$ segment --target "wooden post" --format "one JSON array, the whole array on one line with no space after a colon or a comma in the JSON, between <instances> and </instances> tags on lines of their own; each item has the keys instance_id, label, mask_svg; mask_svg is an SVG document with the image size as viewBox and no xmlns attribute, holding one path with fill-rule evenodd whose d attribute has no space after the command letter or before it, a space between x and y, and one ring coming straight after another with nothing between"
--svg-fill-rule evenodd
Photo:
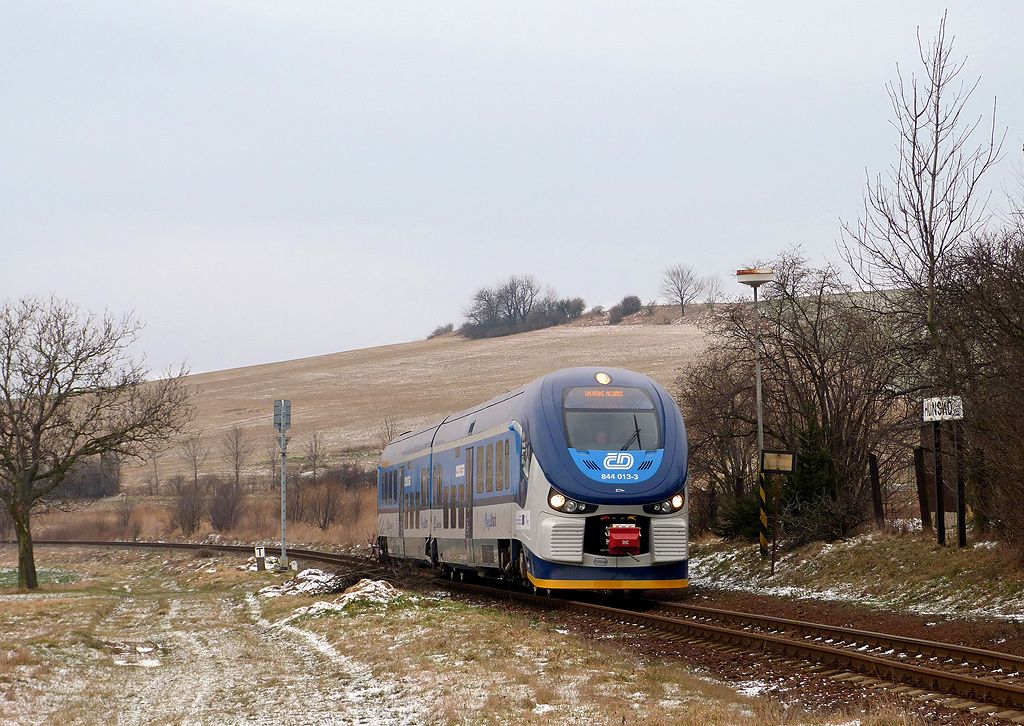
<instances>
[{"instance_id":1,"label":"wooden post","mask_svg":"<svg viewBox=\"0 0 1024 726\"><path fill-rule=\"evenodd\" d=\"M954 441L955 451L957 496L957 537L958 547L962 548L967 546L966 525L966 489L964 460L963 425L958 421L954 427L955 435Z\"/></svg>"},{"instance_id":2,"label":"wooden post","mask_svg":"<svg viewBox=\"0 0 1024 726\"><path fill-rule=\"evenodd\" d=\"M767 496L765 485L765 473L761 471L759 465L759 496L760 504L759 519L760 523L759 542L759 548L762 559L767 559L769 555L768 541L767 537L768 533Z\"/></svg>"},{"instance_id":3,"label":"wooden post","mask_svg":"<svg viewBox=\"0 0 1024 726\"><path fill-rule=\"evenodd\" d=\"M935 421L933 425L933 448L936 503L936 520L935 525L938 544L944 546L946 543L944 491L942 471L942 453L941 422Z\"/></svg>"},{"instance_id":4,"label":"wooden post","mask_svg":"<svg viewBox=\"0 0 1024 726\"><path fill-rule=\"evenodd\" d=\"M914 457L915 474L920 511L923 531L928 532L932 532L932 526L928 496L927 484L925 466L925 453L923 447L915 447L913 451Z\"/></svg>"},{"instance_id":5,"label":"wooden post","mask_svg":"<svg viewBox=\"0 0 1024 726\"><path fill-rule=\"evenodd\" d=\"M872 451L869 455L869 470L874 511L874 517L875 527L880 530L884 529L884 512L877 456Z\"/></svg>"},{"instance_id":6,"label":"wooden post","mask_svg":"<svg viewBox=\"0 0 1024 726\"><path fill-rule=\"evenodd\" d=\"M737 499L743 498L744 493L744 480L742 476L738 476L734 478L734 494Z\"/></svg>"},{"instance_id":7,"label":"wooden post","mask_svg":"<svg viewBox=\"0 0 1024 726\"><path fill-rule=\"evenodd\" d=\"M777 539L779 524L779 494L781 475L777 473L772 475L772 535L771 558L771 567L770 574L774 577L777 557Z\"/></svg>"}]
</instances>

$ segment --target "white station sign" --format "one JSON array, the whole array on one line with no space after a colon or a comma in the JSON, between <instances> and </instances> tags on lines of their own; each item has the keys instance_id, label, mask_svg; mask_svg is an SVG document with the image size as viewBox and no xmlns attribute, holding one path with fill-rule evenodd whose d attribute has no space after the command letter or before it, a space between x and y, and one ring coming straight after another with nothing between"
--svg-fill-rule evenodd
<instances>
[{"instance_id":1,"label":"white station sign","mask_svg":"<svg viewBox=\"0 0 1024 726\"><path fill-rule=\"evenodd\" d=\"M947 396L945 397L936 397L924 399L923 404L923 420L926 422L963 420L963 404L961 396Z\"/></svg>"}]
</instances>

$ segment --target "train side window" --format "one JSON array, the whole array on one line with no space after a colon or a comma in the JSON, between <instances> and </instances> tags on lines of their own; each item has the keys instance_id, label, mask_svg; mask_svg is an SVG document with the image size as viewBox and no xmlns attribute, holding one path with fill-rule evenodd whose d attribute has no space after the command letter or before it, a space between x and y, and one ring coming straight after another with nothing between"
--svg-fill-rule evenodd
<instances>
[{"instance_id":1,"label":"train side window","mask_svg":"<svg viewBox=\"0 0 1024 726\"><path fill-rule=\"evenodd\" d=\"M458 529L465 529L465 513L466 509L465 504L465 485L459 485L458 490Z\"/></svg>"},{"instance_id":2,"label":"train side window","mask_svg":"<svg viewBox=\"0 0 1024 726\"><path fill-rule=\"evenodd\" d=\"M425 467L421 467L421 485L419 490L417 493L418 511L420 511L424 508L429 484L429 470Z\"/></svg>"},{"instance_id":3,"label":"train side window","mask_svg":"<svg viewBox=\"0 0 1024 726\"><path fill-rule=\"evenodd\" d=\"M466 448L466 456L465 471L467 492L471 495L472 493L474 478L474 460L473 456L474 452L473 447Z\"/></svg>"},{"instance_id":4,"label":"train side window","mask_svg":"<svg viewBox=\"0 0 1024 726\"><path fill-rule=\"evenodd\" d=\"M496 443L495 484L495 491L502 491L504 487L504 451L500 440Z\"/></svg>"},{"instance_id":5,"label":"train side window","mask_svg":"<svg viewBox=\"0 0 1024 726\"><path fill-rule=\"evenodd\" d=\"M478 446L475 451L476 465L476 490L478 494L482 494L484 490L485 476L485 462L484 449L482 446Z\"/></svg>"},{"instance_id":6,"label":"train side window","mask_svg":"<svg viewBox=\"0 0 1024 726\"><path fill-rule=\"evenodd\" d=\"M505 442L505 488L512 488L512 462L509 461L509 441L506 437Z\"/></svg>"},{"instance_id":7,"label":"train side window","mask_svg":"<svg viewBox=\"0 0 1024 726\"><path fill-rule=\"evenodd\" d=\"M492 443L487 445L486 450L486 492L494 492L494 445Z\"/></svg>"},{"instance_id":8,"label":"train side window","mask_svg":"<svg viewBox=\"0 0 1024 726\"><path fill-rule=\"evenodd\" d=\"M451 487L449 499L449 518L451 528L456 528L457 491L456 487L453 482Z\"/></svg>"},{"instance_id":9,"label":"train side window","mask_svg":"<svg viewBox=\"0 0 1024 726\"><path fill-rule=\"evenodd\" d=\"M435 465L434 470L434 499L431 508L434 508L441 500L442 474L442 469L441 465Z\"/></svg>"},{"instance_id":10,"label":"train side window","mask_svg":"<svg viewBox=\"0 0 1024 726\"><path fill-rule=\"evenodd\" d=\"M448 501L451 492L450 487L444 487L443 494L443 499L438 499L437 506L442 509L442 528L447 529L451 526L450 511Z\"/></svg>"}]
</instances>

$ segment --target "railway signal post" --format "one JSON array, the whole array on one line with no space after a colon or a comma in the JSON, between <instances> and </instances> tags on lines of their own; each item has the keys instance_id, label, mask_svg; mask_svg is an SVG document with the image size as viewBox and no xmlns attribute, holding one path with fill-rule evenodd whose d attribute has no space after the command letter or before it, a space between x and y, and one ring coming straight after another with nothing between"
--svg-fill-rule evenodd
<instances>
[{"instance_id":1,"label":"railway signal post","mask_svg":"<svg viewBox=\"0 0 1024 726\"><path fill-rule=\"evenodd\" d=\"M946 544L944 493L942 461L942 422L949 421L960 422L963 418L963 405L961 396L945 396L923 399L923 422L932 424L933 430L936 503L936 525L937 541L941 546ZM966 547L966 515L965 488L963 478L962 443L959 435L954 438L955 459L957 470L957 515L958 547Z\"/></svg>"},{"instance_id":2,"label":"railway signal post","mask_svg":"<svg viewBox=\"0 0 1024 726\"><path fill-rule=\"evenodd\" d=\"M286 455L289 438L287 432L291 426L291 400L275 400L274 405L274 426L279 435L279 446L281 458L280 473L281 508L281 552L280 559L281 565L287 567L288 563L286 552Z\"/></svg>"},{"instance_id":3,"label":"railway signal post","mask_svg":"<svg viewBox=\"0 0 1024 726\"><path fill-rule=\"evenodd\" d=\"M777 450L764 450L761 455L760 466L762 481L765 473L770 473L773 477L772 526L771 567L770 575L774 575L775 571L777 548L777 537L779 525L778 507L779 503L779 492L782 481L787 474L792 474L795 469L796 457L796 452Z\"/></svg>"},{"instance_id":4,"label":"railway signal post","mask_svg":"<svg viewBox=\"0 0 1024 726\"><path fill-rule=\"evenodd\" d=\"M758 442L758 480L760 503L760 551L762 558L767 558L769 554L767 537L768 520L764 471L761 467L764 449L762 391L760 358L761 332L760 312L758 306L758 288L763 284L774 281L774 273L772 269L756 268L736 270L737 281L753 288L754 304L756 319L755 361L755 378Z\"/></svg>"}]
</instances>

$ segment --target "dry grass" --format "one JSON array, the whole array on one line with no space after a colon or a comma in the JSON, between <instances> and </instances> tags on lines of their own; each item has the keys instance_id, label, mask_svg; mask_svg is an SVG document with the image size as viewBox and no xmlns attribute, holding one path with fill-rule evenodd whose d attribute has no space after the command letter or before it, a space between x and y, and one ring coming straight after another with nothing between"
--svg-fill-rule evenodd
<instances>
[{"instance_id":1,"label":"dry grass","mask_svg":"<svg viewBox=\"0 0 1024 726\"><path fill-rule=\"evenodd\" d=\"M741 696L730 685L696 676L678 661L650 662L626 643L562 634L550 623L532 621L529 615L450 601L427 602L403 598L387 606L365 606L352 614L299 621L302 627L322 633L341 653L372 666L377 677L401 681L425 702L422 721L433 724L547 724L554 723L623 724L770 724L829 723L849 719L831 714L802 714L796 709L784 709L771 700ZM266 617L281 618L309 600L298 598L270 600L263 606Z\"/></svg>"},{"instance_id":2,"label":"dry grass","mask_svg":"<svg viewBox=\"0 0 1024 726\"><path fill-rule=\"evenodd\" d=\"M295 442L300 442L313 431L324 433L332 464L343 458L374 464L377 457L376 432L386 413L393 413L405 427L412 428L487 399L558 368L581 365L602 365L637 369L670 386L681 368L705 349L705 334L690 322L689 314L685 325L637 324L557 327L503 338L471 341L454 336L195 375L188 382L195 387L196 425L214 445L227 430L237 425L256 441L266 442L249 468L251 474L265 470L266 449L272 444L273 432L270 420L273 399L285 397L293 400ZM131 488L139 490L152 469L142 463L125 467L123 473ZM184 469L170 452L159 461L161 480ZM203 473L227 474L227 465L215 456L208 461ZM642 315L627 323L644 322ZM659 309L655 317L669 315Z\"/></svg>"},{"instance_id":3,"label":"dry grass","mask_svg":"<svg viewBox=\"0 0 1024 726\"><path fill-rule=\"evenodd\" d=\"M169 524L168 503L158 498L148 498L134 507L131 520L127 526L122 525L115 498L86 509L69 512L55 511L36 517L32 531L36 538L81 540L100 539L172 539L176 534ZM370 487L342 492L342 517L330 528L323 530L304 522L289 522L289 541L313 544L362 544L373 540L376 529L376 491ZM273 492L247 498L238 525L220 535L246 542L280 538L279 500ZM205 518L193 539L200 539L214 532Z\"/></svg>"}]
</instances>

